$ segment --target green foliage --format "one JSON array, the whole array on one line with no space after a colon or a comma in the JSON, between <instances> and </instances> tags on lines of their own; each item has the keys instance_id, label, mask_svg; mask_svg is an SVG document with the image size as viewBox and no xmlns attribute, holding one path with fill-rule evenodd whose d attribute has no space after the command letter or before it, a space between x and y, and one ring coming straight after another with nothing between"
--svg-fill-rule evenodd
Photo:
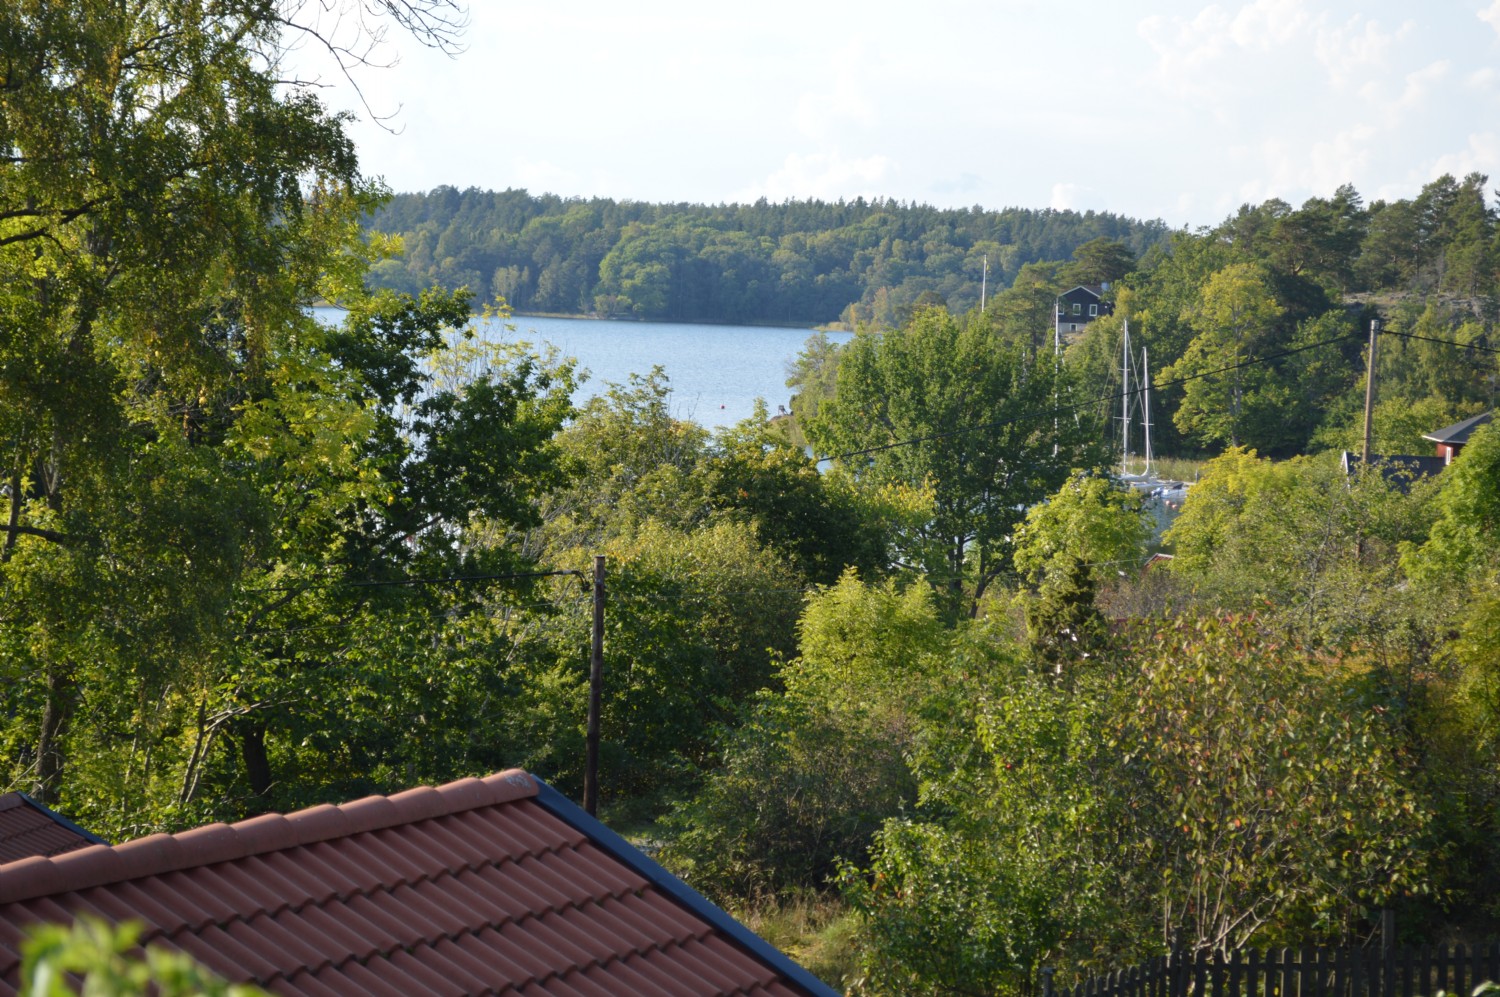
<instances>
[{"instance_id":1,"label":"green foliage","mask_svg":"<svg viewBox=\"0 0 1500 997\"><path fill-rule=\"evenodd\" d=\"M879 575L887 565L893 527L881 504L866 497L843 476L820 473L813 458L778 434L765 422L763 411L743 424L719 435L700 470L706 500L710 508L730 518L751 524L760 543L777 551L794 563L803 577L814 584L832 584L850 566L867 576Z\"/></svg>"},{"instance_id":2,"label":"green foliage","mask_svg":"<svg viewBox=\"0 0 1500 997\"><path fill-rule=\"evenodd\" d=\"M1117 485L1104 475L1076 474L1043 503L1031 507L1016 532L1014 561L1017 572L1042 590L1070 571L1069 562L1082 563L1097 585L1139 568L1152 530L1149 516L1143 509L1141 498L1134 490Z\"/></svg>"},{"instance_id":3,"label":"green foliage","mask_svg":"<svg viewBox=\"0 0 1500 997\"><path fill-rule=\"evenodd\" d=\"M897 541L901 563L923 571L945 592L951 611L972 611L991 583L1010 567L1011 538L1025 508L1061 485L1071 466L1088 466L1091 454L1084 432L1072 421L1039 419L1066 385L1062 367L998 343L981 320L959 320L940 308L920 312L905 329L858 337L842 350L836 394L806 428L813 443L857 479L872 484L930 488L933 498L931 520Z\"/></svg>"},{"instance_id":4,"label":"green foliage","mask_svg":"<svg viewBox=\"0 0 1500 997\"><path fill-rule=\"evenodd\" d=\"M528 311L587 312L678 321L863 325L889 327L905 323L914 307L936 303L962 311L978 305L986 257L990 293L1011 284L1024 263L1066 258L1076 250L1086 271L1112 273L1167 234L1161 222L1140 222L1098 212L945 209L883 200L700 205L567 199L548 194L439 187L427 193L399 194L368 218L372 231L402 235L408 251L400 265L377 268L379 285L404 291L434 283L453 289L464 285Z\"/></svg>"},{"instance_id":5,"label":"green foliage","mask_svg":"<svg viewBox=\"0 0 1500 997\"><path fill-rule=\"evenodd\" d=\"M1062 283L1069 285L1107 284L1119 281L1136 269L1136 256L1129 246L1120 241L1099 237L1082 244L1073 250L1073 261L1064 267L1059 276Z\"/></svg>"},{"instance_id":6,"label":"green foliage","mask_svg":"<svg viewBox=\"0 0 1500 997\"><path fill-rule=\"evenodd\" d=\"M749 526L724 519L687 532L650 519L629 534L613 538L601 548L558 552L553 562L586 570L595 551L606 555L607 591L601 792L609 802L685 785L710 761L714 728L733 719L739 704L772 681L776 661L794 653L794 627L803 594L802 583L784 559L759 544ZM532 732L512 742L512 759L571 793L581 786L583 755L563 747L580 745L585 714L591 607L586 600L574 596L545 611L517 615L515 634L519 644L505 679L520 700L499 705L499 728L515 722Z\"/></svg>"},{"instance_id":7,"label":"green foliage","mask_svg":"<svg viewBox=\"0 0 1500 997\"><path fill-rule=\"evenodd\" d=\"M1469 441L1440 476L1434 505L1437 516L1427 540L1419 547L1409 547L1402 558L1407 570L1419 579L1430 581L1463 581L1493 572L1500 552L1500 430L1492 423L1475 430Z\"/></svg>"},{"instance_id":8,"label":"green foliage","mask_svg":"<svg viewBox=\"0 0 1500 997\"><path fill-rule=\"evenodd\" d=\"M46 924L32 931L22 947L22 992L30 997L142 997L149 994L164 997L253 997L266 993L256 987L225 982L185 954L150 945L140 955L134 955L141 928L133 923L115 927L93 918L82 918L69 927ZM82 986L75 989L70 978L77 978Z\"/></svg>"},{"instance_id":9,"label":"green foliage","mask_svg":"<svg viewBox=\"0 0 1500 997\"><path fill-rule=\"evenodd\" d=\"M1161 870L1160 924L1185 928L1193 946L1225 951L1247 945L1264 926L1278 922L1341 936L1367 910L1423 886L1426 873L1422 836L1428 817L1411 790L1398 732L1381 719L1384 710L1332 663L1323 664L1298 647L1267 641L1248 620L1224 625L1202 623L1149 632L1137 646L1133 660L1139 671L1108 728L1124 749L1125 770L1148 784L1157 809L1132 837L1146 860Z\"/></svg>"},{"instance_id":10,"label":"green foliage","mask_svg":"<svg viewBox=\"0 0 1500 997\"><path fill-rule=\"evenodd\" d=\"M1142 627L1121 659L1079 671L1065 682L1037 674L1013 675L983 695L968 751L944 756L966 761L923 769L921 819L888 821L867 870L845 872L846 890L866 916L873 992L1014 992L1028 987L1043 960L1082 971L1130 962L1172 943L1178 930L1190 947L1224 952L1260 940L1343 935L1372 907L1427 883L1424 836L1429 823L1402 752L1402 737L1365 693L1358 675L1262 634L1252 620L1231 618Z\"/></svg>"},{"instance_id":11,"label":"green foliage","mask_svg":"<svg viewBox=\"0 0 1500 997\"><path fill-rule=\"evenodd\" d=\"M570 413L571 368L472 341L466 293L364 294L361 275L385 242L360 243L357 220L380 192L360 179L341 117L326 113L307 89L283 86L268 58L288 28L278 11L254 5L217 12L141 3L26 4L0 11L0 32L55 69L0 92L0 132L9 154L0 169L0 315L16 333L0 345L8 524L0 557L0 591L16 608L0 640L6 677L7 780L64 806L102 833L119 836L455 774L485 755L465 717L491 694L477 661L496 637L487 615L527 585L436 586L408 580L505 576L530 563L512 544L458 542L481 519L500 538L538 525L538 497L566 475L551 437ZM320 297L349 305L341 328L323 328L304 309ZM410 11L402 23L421 32L426 14ZM434 682L445 669L464 680Z\"/></svg>"},{"instance_id":12,"label":"green foliage","mask_svg":"<svg viewBox=\"0 0 1500 997\"><path fill-rule=\"evenodd\" d=\"M696 887L722 899L782 892L795 887L824 887L841 857L862 855L883 820L915 801L916 783L903 757L902 744L872 726L855 724L796 699L767 695L752 705L743 724L724 735L722 769L713 770L691 802L673 817L679 832L663 857Z\"/></svg>"},{"instance_id":13,"label":"green foliage","mask_svg":"<svg viewBox=\"0 0 1500 997\"><path fill-rule=\"evenodd\" d=\"M800 353L788 366L787 386L797 389L791 399L791 412L794 424L792 442L804 445L806 441L803 427L815 418L821 405L834 396L840 347L821 332L809 337Z\"/></svg>"},{"instance_id":14,"label":"green foliage","mask_svg":"<svg viewBox=\"0 0 1500 997\"><path fill-rule=\"evenodd\" d=\"M1282 309L1277 303L1265 273L1255 264L1237 263L1218 271L1203 285L1197 301L1187 319L1197 334L1174 365L1161 370L1161 380L1195 377L1188 381L1174 419L1180 431L1205 443L1225 443L1238 447L1243 430L1242 419L1252 405L1246 393L1254 393L1260 371L1235 366L1269 349Z\"/></svg>"},{"instance_id":15,"label":"green foliage","mask_svg":"<svg viewBox=\"0 0 1500 997\"><path fill-rule=\"evenodd\" d=\"M1107 637L1107 622L1096 604L1096 584L1088 565L1067 554L1054 559L1049 580L1034 597L1028 598L1024 604L1027 639L1034 656L1060 674L1071 663L1090 658L1099 652Z\"/></svg>"},{"instance_id":16,"label":"green foliage","mask_svg":"<svg viewBox=\"0 0 1500 997\"><path fill-rule=\"evenodd\" d=\"M1421 538L1427 530L1430 484L1418 482L1403 489L1373 469L1348 478L1332 454L1274 462L1242 449L1233 449L1207 464L1165 540L1176 551L1169 572L1190 585L1199 604L1210 610L1260 613L1267 623L1308 644L1346 649L1354 639L1381 647L1394 671L1423 667L1431 650L1433 618L1425 599L1402 584L1395 557L1401 545Z\"/></svg>"},{"instance_id":17,"label":"green foliage","mask_svg":"<svg viewBox=\"0 0 1500 997\"><path fill-rule=\"evenodd\" d=\"M707 456L708 434L700 425L670 415L670 385L663 369L658 366L646 375L632 375L627 385L611 384L603 395L592 397L557 440L575 476L570 487L553 489L543 505L547 543L558 549L596 545L619 533L627 533L637 524L651 517L684 528L703 521L708 503L695 473Z\"/></svg>"},{"instance_id":18,"label":"green foliage","mask_svg":"<svg viewBox=\"0 0 1500 997\"><path fill-rule=\"evenodd\" d=\"M723 767L709 775L697 796L674 820L681 833L666 856L698 886L718 895L751 895L797 886L824 887L840 859L861 859L879 823L914 802L916 783L908 760L926 739L928 710L993 668L996 652L971 624L951 632L943 623L930 590L919 582L901 592L893 584L867 585L850 572L834 586L810 597L800 623L800 656L780 667L781 694L764 692L749 706L745 723L722 738Z\"/></svg>"}]
</instances>

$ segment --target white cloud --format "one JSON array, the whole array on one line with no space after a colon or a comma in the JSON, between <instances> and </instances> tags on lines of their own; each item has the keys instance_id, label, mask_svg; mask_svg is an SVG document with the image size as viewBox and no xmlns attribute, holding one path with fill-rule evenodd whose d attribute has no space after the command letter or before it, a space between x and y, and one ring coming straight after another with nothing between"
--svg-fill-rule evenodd
<instances>
[{"instance_id":1,"label":"white cloud","mask_svg":"<svg viewBox=\"0 0 1500 997\"><path fill-rule=\"evenodd\" d=\"M1321 196L1329 196L1338 186L1351 181L1368 168L1380 136L1374 126L1359 124L1338 133L1331 139L1319 142L1313 146L1302 186L1316 192Z\"/></svg>"},{"instance_id":2,"label":"white cloud","mask_svg":"<svg viewBox=\"0 0 1500 997\"><path fill-rule=\"evenodd\" d=\"M508 180L508 185L526 189L534 194L549 192L567 195L581 189L581 179L576 172L556 165L546 160L531 160L518 158L513 161L511 176Z\"/></svg>"},{"instance_id":3,"label":"white cloud","mask_svg":"<svg viewBox=\"0 0 1500 997\"><path fill-rule=\"evenodd\" d=\"M1284 46L1294 40L1313 20L1305 10L1303 0L1257 0L1238 11L1230 25L1230 36L1240 48L1265 52Z\"/></svg>"},{"instance_id":4,"label":"white cloud","mask_svg":"<svg viewBox=\"0 0 1500 997\"><path fill-rule=\"evenodd\" d=\"M1209 6L1191 20L1154 15L1140 22L1136 31L1157 55L1156 76L1166 89L1182 96L1203 89L1202 81L1205 77L1205 68L1218 61L1229 47L1232 19L1217 6Z\"/></svg>"},{"instance_id":5,"label":"white cloud","mask_svg":"<svg viewBox=\"0 0 1500 997\"><path fill-rule=\"evenodd\" d=\"M1415 110L1425 105L1429 97L1438 84L1447 76L1451 67L1447 60L1439 60L1406 75L1402 94L1395 104L1397 108L1404 111Z\"/></svg>"},{"instance_id":6,"label":"white cloud","mask_svg":"<svg viewBox=\"0 0 1500 997\"><path fill-rule=\"evenodd\" d=\"M1471 134L1464 149L1437 157L1430 166L1426 180L1430 181L1445 174L1461 177L1473 172L1485 174L1493 177L1500 173L1500 134L1489 131Z\"/></svg>"},{"instance_id":7,"label":"white cloud","mask_svg":"<svg viewBox=\"0 0 1500 997\"><path fill-rule=\"evenodd\" d=\"M1367 21L1357 15L1340 26L1321 26L1317 32L1314 50L1316 57L1336 87L1354 86L1357 78L1377 75L1390 65L1392 52L1398 41L1413 34L1414 25L1409 20L1393 31L1386 31L1377 21Z\"/></svg>"},{"instance_id":8,"label":"white cloud","mask_svg":"<svg viewBox=\"0 0 1500 997\"><path fill-rule=\"evenodd\" d=\"M1314 28L1316 21L1306 10L1304 0L1256 0L1231 11L1213 3L1190 18L1154 15L1139 22L1136 30L1156 54L1156 77L1167 90L1179 96L1209 96L1222 88L1229 75L1224 72L1225 60L1232 55L1281 56L1287 47Z\"/></svg>"},{"instance_id":9,"label":"white cloud","mask_svg":"<svg viewBox=\"0 0 1500 997\"><path fill-rule=\"evenodd\" d=\"M867 127L875 122L874 108L866 97L862 85L863 45L857 38L834 55L831 61L832 78L826 88L805 93L799 99L795 118L799 128L805 136L817 142L829 141L839 123L851 120Z\"/></svg>"},{"instance_id":10,"label":"white cloud","mask_svg":"<svg viewBox=\"0 0 1500 997\"><path fill-rule=\"evenodd\" d=\"M1240 185L1239 193L1244 203L1258 203L1272 197L1278 197L1296 206L1310 196L1328 197L1341 184L1351 182L1367 168L1379 143L1379 132L1371 125L1357 124L1326 139L1309 143L1289 137L1266 138L1253 150L1247 150L1252 175L1257 178Z\"/></svg>"},{"instance_id":11,"label":"white cloud","mask_svg":"<svg viewBox=\"0 0 1500 997\"><path fill-rule=\"evenodd\" d=\"M1094 188L1074 183L1057 183L1052 186L1049 206L1055 210L1082 211L1099 208L1097 192Z\"/></svg>"},{"instance_id":12,"label":"white cloud","mask_svg":"<svg viewBox=\"0 0 1500 997\"><path fill-rule=\"evenodd\" d=\"M884 186L888 181L894 164L887 157L880 155L849 159L836 152L806 154L792 153L787 156L782 167L764 180L732 196L731 201L752 202L762 196L774 202L790 199L834 199L859 195L870 197L886 196L890 190Z\"/></svg>"},{"instance_id":13,"label":"white cloud","mask_svg":"<svg viewBox=\"0 0 1500 997\"><path fill-rule=\"evenodd\" d=\"M1493 0L1489 7L1477 12L1477 17L1486 23L1500 35L1500 0Z\"/></svg>"}]
</instances>

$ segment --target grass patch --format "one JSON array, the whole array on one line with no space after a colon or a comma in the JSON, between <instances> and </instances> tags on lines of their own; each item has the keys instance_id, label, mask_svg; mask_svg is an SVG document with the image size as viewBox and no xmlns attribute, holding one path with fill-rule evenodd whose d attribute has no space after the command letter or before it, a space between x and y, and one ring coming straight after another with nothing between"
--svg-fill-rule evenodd
<instances>
[{"instance_id":1,"label":"grass patch","mask_svg":"<svg viewBox=\"0 0 1500 997\"><path fill-rule=\"evenodd\" d=\"M1197 480L1199 473L1208 461L1180 458L1165 457L1167 458L1155 458L1153 462L1155 466L1157 477L1163 480L1177 480L1191 483Z\"/></svg>"},{"instance_id":2,"label":"grass patch","mask_svg":"<svg viewBox=\"0 0 1500 997\"><path fill-rule=\"evenodd\" d=\"M729 907L729 912L758 935L784 952L814 975L831 986L842 989L854 983L860 976L857 915L835 894L823 894L808 891L775 898L762 898Z\"/></svg>"}]
</instances>

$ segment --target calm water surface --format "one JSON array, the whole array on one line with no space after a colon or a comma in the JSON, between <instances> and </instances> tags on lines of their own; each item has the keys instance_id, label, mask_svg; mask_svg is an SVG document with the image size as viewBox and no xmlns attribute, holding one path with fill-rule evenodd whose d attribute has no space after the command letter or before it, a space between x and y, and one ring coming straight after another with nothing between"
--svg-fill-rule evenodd
<instances>
[{"instance_id":1,"label":"calm water surface","mask_svg":"<svg viewBox=\"0 0 1500 997\"><path fill-rule=\"evenodd\" d=\"M755 399L764 399L772 415L789 402L790 392L785 383L788 367L813 331L807 328L755 327L529 317L512 318L514 329L498 333L510 340L552 344L564 355L575 357L590 376L575 394L577 404L605 391L608 383L625 383L631 373L647 374L655 364L664 367L672 388L671 405L674 416L696 421L710 428L730 425L752 415ZM853 337L847 333L831 333L829 337L841 343Z\"/></svg>"},{"instance_id":2,"label":"calm water surface","mask_svg":"<svg viewBox=\"0 0 1500 997\"><path fill-rule=\"evenodd\" d=\"M673 391L670 400L673 416L694 420L710 428L727 426L751 416L756 398L764 399L772 415L789 402L790 390L786 386L787 367L813 333L808 328L725 326L516 316L505 326L490 322L485 333L499 340L553 345L564 355L574 357L589 376L574 395L575 404L606 391L608 383L625 383L631 373L648 374L656 364L664 367ZM850 333L829 333L830 338L840 343L852 338ZM335 322L339 313L337 309L317 309Z\"/></svg>"}]
</instances>

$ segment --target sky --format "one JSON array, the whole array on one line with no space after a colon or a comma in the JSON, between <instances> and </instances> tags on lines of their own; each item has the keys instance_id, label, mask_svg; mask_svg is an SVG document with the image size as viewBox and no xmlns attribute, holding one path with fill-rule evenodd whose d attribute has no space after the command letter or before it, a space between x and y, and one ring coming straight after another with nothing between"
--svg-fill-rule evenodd
<instances>
[{"instance_id":1,"label":"sky","mask_svg":"<svg viewBox=\"0 0 1500 997\"><path fill-rule=\"evenodd\" d=\"M879 197L951 207L1092 209L1189 228L1219 223L1241 205L1278 197L1294 205L1352 182L1366 200L1408 198L1442 174L1485 173L1500 187L1500 0L1260 0L1206 4L1200 0L929 0L917 3L757 0L751 3L471 0L463 52L449 58L393 31L376 59L395 66L359 70L360 91L326 73L323 100L357 115L351 127L365 172L400 192L444 185L645 201L706 203Z\"/></svg>"}]
</instances>

